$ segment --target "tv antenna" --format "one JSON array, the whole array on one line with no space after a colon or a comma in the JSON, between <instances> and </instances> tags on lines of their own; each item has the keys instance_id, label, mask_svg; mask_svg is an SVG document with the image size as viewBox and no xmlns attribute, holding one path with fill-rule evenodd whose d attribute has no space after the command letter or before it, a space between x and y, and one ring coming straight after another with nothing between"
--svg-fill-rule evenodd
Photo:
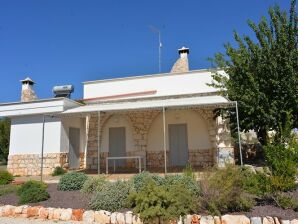
<instances>
[{"instance_id":1,"label":"tv antenna","mask_svg":"<svg viewBox=\"0 0 298 224\"><path fill-rule=\"evenodd\" d=\"M161 73L161 50L162 46L161 39L161 31L155 27L151 25L149 26L150 28L150 30L154 33L158 34L159 45L158 48L159 58L158 56L159 60L159 73Z\"/></svg>"}]
</instances>

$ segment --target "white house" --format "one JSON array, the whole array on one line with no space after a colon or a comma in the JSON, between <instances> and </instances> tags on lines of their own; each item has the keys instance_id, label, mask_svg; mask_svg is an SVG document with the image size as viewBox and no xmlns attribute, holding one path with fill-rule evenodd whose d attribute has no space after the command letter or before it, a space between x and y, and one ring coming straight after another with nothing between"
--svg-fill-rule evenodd
<instances>
[{"instance_id":1,"label":"white house","mask_svg":"<svg viewBox=\"0 0 298 224\"><path fill-rule=\"evenodd\" d=\"M197 70L189 71L188 60L189 49L182 47L179 51L180 57L174 65L170 73L148 75L104 80L88 81L83 83L83 98L80 103L67 98L37 99L33 89L34 82L29 78L22 81L22 102L0 104L0 116L11 118L11 129L8 170L15 175L39 175L41 171L41 163L43 163L43 174L50 174L56 166L72 169L100 170L104 172L106 165L107 158L121 157L115 164L123 168L137 167L139 158L142 164L146 164L147 169L168 171L176 168L183 167L189 162L193 167L202 167L212 165L222 165L226 162L234 162L233 148L227 122L220 117L214 118L214 109L234 106L233 102L220 95L218 90L206 85L212 81L211 70ZM113 165L113 160L108 161Z\"/></svg>"}]
</instances>

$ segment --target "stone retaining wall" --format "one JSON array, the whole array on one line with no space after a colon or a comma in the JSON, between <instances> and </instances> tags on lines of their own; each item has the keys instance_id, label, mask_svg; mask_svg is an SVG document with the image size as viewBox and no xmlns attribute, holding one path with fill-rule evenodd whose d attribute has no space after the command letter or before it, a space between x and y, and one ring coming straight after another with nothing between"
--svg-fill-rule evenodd
<instances>
[{"instance_id":1,"label":"stone retaining wall","mask_svg":"<svg viewBox=\"0 0 298 224\"><path fill-rule=\"evenodd\" d=\"M8 172L9 172L14 175L18 175L22 176L31 175L33 176L40 175L41 161L41 155L39 154L23 154L21 155L9 155L8 160L7 168ZM68 168L68 158L67 153L50 153L48 154L44 154L43 168L44 166L43 173L46 175L50 175L53 171L55 167L60 166L66 168Z\"/></svg>"},{"instance_id":2,"label":"stone retaining wall","mask_svg":"<svg viewBox=\"0 0 298 224\"><path fill-rule=\"evenodd\" d=\"M6 205L4 206L0 206L0 217L12 217L33 218L37 218L45 220L62 221L83 221L83 223L115 224L142 224L142 222L138 215L134 215L130 210L124 213L116 212L112 213L104 210L96 211L89 210L85 211L82 209L75 209L67 208L69 209L57 208L46 208L41 206L37 206L33 207L27 205L17 206ZM168 224L298 224L298 219L290 220L283 220L276 217L253 217L249 218L243 215L234 215L212 216L188 215L176 221L172 221ZM159 222L152 222L153 224Z\"/></svg>"}]
</instances>

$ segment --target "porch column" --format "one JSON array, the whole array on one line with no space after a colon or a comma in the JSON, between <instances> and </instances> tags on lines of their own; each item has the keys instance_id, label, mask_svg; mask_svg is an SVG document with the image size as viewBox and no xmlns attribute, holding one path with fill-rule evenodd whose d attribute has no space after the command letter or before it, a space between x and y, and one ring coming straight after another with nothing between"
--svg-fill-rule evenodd
<instances>
[{"instance_id":1,"label":"porch column","mask_svg":"<svg viewBox=\"0 0 298 224\"><path fill-rule=\"evenodd\" d=\"M164 160L165 170L165 174L167 174L167 156L166 152L167 148L166 141L166 129L165 114L165 108L164 106L162 110L163 114L163 140L164 156Z\"/></svg>"},{"instance_id":2,"label":"porch column","mask_svg":"<svg viewBox=\"0 0 298 224\"><path fill-rule=\"evenodd\" d=\"M98 176L100 173L100 111L98 111L98 128L97 132L98 131L97 135L98 139Z\"/></svg>"},{"instance_id":3,"label":"porch column","mask_svg":"<svg viewBox=\"0 0 298 224\"><path fill-rule=\"evenodd\" d=\"M43 168L44 152L44 140L45 124L45 115L43 115L42 126L42 137L41 152L41 165L40 170L41 168L40 172L41 178L40 176L40 181L43 181Z\"/></svg>"},{"instance_id":4,"label":"porch column","mask_svg":"<svg viewBox=\"0 0 298 224\"><path fill-rule=\"evenodd\" d=\"M87 159L88 143L89 134L90 120L90 114L88 115L86 115L85 122L86 122L85 125L86 130L85 133L85 141L84 156L84 168L87 169Z\"/></svg>"},{"instance_id":5,"label":"porch column","mask_svg":"<svg viewBox=\"0 0 298 224\"><path fill-rule=\"evenodd\" d=\"M238 107L238 103L239 102L235 101L236 105L236 115L237 121L238 137L239 146L240 160L241 166L243 166L242 150L241 139L240 133L239 120Z\"/></svg>"}]
</instances>

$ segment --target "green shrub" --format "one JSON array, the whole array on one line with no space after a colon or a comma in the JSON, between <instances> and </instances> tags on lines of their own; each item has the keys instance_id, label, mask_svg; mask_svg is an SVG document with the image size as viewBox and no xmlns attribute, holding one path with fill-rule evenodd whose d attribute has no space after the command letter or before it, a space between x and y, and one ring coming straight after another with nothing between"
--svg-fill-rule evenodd
<instances>
[{"instance_id":1,"label":"green shrub","mask_svg":"<svg viewBox=\"0 0 298 224\"><path fill-rule=\"evenodd\" d=\"M148 180L149 179L153 179L157 185L161 185L164 184L164 178L158 175L149 173L150 172L144 171L146 172L143 172L134 176L133 179L133 185L134 189L138 192L147 184Z\"/></svg>"},{"instance_id":2,"label":"green shrub","mask_svg":"<svg viewBox=\"0 0 298 224\"><path fill-rule=\"evenodd\" d=\"M241 170L235 166L229 165L223 169L217 169L207 174L205 178L201 181L202 195L200 199L200 205L201 209L206 210L210 213L215 215L219 215L223 213L242 211L248 211L253 207L254 203L253 197L245 191L244 179Z\"/></svg>"},{"instance_id":3,"label":"green shrub","mask_svg":"<svg viewBox=\"0 0 298 224\"><path fill-rule=\"evenodd\" d=\"M11 174L7 171L0 171L0 185L3 185L8 184L12 181L13 181L14 178L12 174Z\"/></svg>"},{"instance_id":4,"label":"green shrub","mask_svg":"<svg viewBox=\"0 0 298 224\"><path fill-rule=\"evenodd\" d=\"M58 166L56 168L55 166L54 172L53 170L52 176L57 176L62 175L66 173L66 169L65 171L62 167Z\"/></svg>"},{"instance_id":5,"label":"green shrub","mask_svg":"<svg viewBox=\"0 0 298 224\"><path fill-rule=\"evenodd\" d=\"M62 176L59 181L58 186L58 190L65 191L67 191L80 190L83 186L88 177L86 174L77 172L71 172Z\"/></svg>"},{"instance_id":6,"label":"green shrub","mask_svg":"<svg viewBox=\"0 0 298 224\"><path fill-rule=\"evenodd\" d=\"M191 177L183 175L179 175L177 174L175 175L169 175L165 177L165 185L168 189L172 188L173 185L181 184L181 186L182 186L191 192L194 197L196 197L200 196L201 191L197 182Z\"/></svg>"},{"instance_id":7,"label":"green shrub","mask_svg":"<svg viewBox=\"0 0 298 224\"><path fill-rule=\"evenodd\" d=\"M164 185L159 185L151 178L147 178L147 184L142 187L139 192L134 191L129 195L128 202L133 209L135 213L139 214L144 223L167 222L167 221L176 219L180 216L186 215L196 211L196 207L197 203L196 198L192 196L192 194L185 186L180 183L176 183L172 185L169 189Z\"/></svg>"},{"instance_id":8,"label":"green shrub","mask_svg":"<svg viewBox=\"0 0 298 224\"><path fill-rule=\"evenodd\" d=\"M273 198L276 203L276 205L284 209L292 209L296 211L298 211L298 202L296 198L296 200L289 196L287 196L281 193L277 194L273 197Z\"/></svg>"},{"instance_id":9,"label":"green shrub","mask_svg":"<svg viewBox=\"0 0 298 224\"><path fill-rule=\"evenodd\" d=\"M86 193L88 194L98 192L96 191L101 191L106 183L106 182L105 178L101 177L88 177L88 178L85 182L81 190L81 192Z\"/></svg>"},{"instance_id":10,"label":"green shrub","mask_svg":"<svg viewBox=\"0 0 298 224\"><path fill-rule=\"evenodd\" d=\"M30 180L25 183L17 190L17 194L18 194L20 198L19 200L19 204L33 203L42 201L46 200L51 197L50 196L48 192L46 191L47 185L44 183L43 182Z\"/></svg>"},{"instance_id":11,"label":"green shrub","mask_svg":"<svg viewBox=\"0 0 298 224\"><path fill-rule=\"evenodd\" d=\"M266 161L272 173L271 180L272 190L276 192L281 191L286 191L294 189L298 186L295 182L297 173L298 163L297 158L298 148L298 144L294 143L287 145L280 143L273 143L265 147L265 153Z\"/></svg>"},{"instance_id":12,"label":"green shrub","mask_svg":"<svg viewBox=\"0 0 298 224\"><path fill-rule=\"evenodd\" d=\"M101 191L94 193L89 204L92 209L97 210L107 210L113 212L126 207L127 198L130 192L132 187L131 182L125 181L118 181L114 182L108 182L102 187Z\"/></svg>"},{"instance_id":13,"label":"green shrub","mask_svg":"<svg viewBox=\"0 0 298 224\"><path fill-rule=\"evenodd\" d=\"M196 180L195 174L190 163L187 163L187 164L184 170L183 171L183 175L184 175L193 179L194 180Z\"/></svg>"}]
</instances>

